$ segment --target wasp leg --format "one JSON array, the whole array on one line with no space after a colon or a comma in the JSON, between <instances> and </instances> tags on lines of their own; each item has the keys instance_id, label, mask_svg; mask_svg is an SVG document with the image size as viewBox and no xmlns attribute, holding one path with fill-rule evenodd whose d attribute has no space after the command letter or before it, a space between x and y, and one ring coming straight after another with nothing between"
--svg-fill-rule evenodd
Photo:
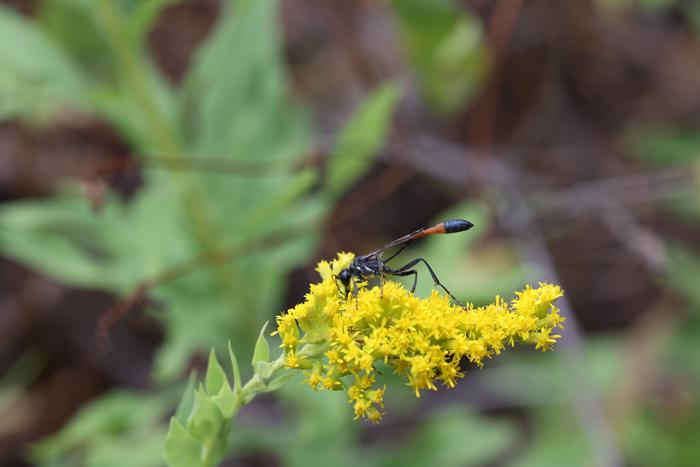
<instances>
[{"instance_id":1,"label":"wasp leg","mask_svg":"<svg viewBox=\"0 0 700 467\"><path fill-rule=\"evenodd\" d=\"M383 268L380 272L379 276L380 288L380 299L383 299L383 291L384 277L384 273Z\"/></svg>"},{"instance_id":2,"label":"wasp leg","mask_svg":"<svg viewBox=\"0 0 700 467\"><path fill-rule=\"evenodd\" d=\"M404 276L412 273L415 274L412 292L414 292L417 281L417 271L412 268L422 261L427 268L433 280L435 285L440 287L457 303L461 306L465 306L439 281L437 276L427 261L423 258L418 258L413 260L407 264L395 270L385 267L385 272L399 276Z\"/></svg>"},{"instance_id":3,"label":"wasp leg","mask_svg":"<svg viewBox=\"0 0 700 467\"><path fill-rule=\"evenodd\" d=\"M339 295L341 295L343 292L344 290L344 298L347 299L347 292L346 287L343 287L342 292L340 286L338 277L337 275L333 275L334 282L338 290Z\"/></svg>"},{"instance_id":4,"label":"wasp leg","mask_svg":"<svg viewBox=\"0 0 700 467\"><path fill-rule=\"evenodd\" d=\"M357 280L356 277L353 281L354 290L353 292L356 304L356 311L358 308L358 291Z\"/></svg>"},{"instance_id":5,"label":"wasp leg","mask_svg":"<svg viewBox=\"0 0 700 467\"><path fill-rule=\"evenodd\" d=\"M414 293L417 284L417 280L418 274L416 270L411 270L403 271L393 270L391 271L384 271L388 274L401 277L412 275L414 276L414 279L413 284L411 289L411 293Z\"/></svg>"},{"instance_id":6,"label":"wasp leg","mask_svg":"<svg viewBox=\"0 0 700 467\"><path fill-rule=\"evenodd\" d=\"M381 260L385 263L386 263L394 258L406 248L411 242L410 240L404 244L395 252L388 258L384 260Z\"/></svg>"}]
</instances>

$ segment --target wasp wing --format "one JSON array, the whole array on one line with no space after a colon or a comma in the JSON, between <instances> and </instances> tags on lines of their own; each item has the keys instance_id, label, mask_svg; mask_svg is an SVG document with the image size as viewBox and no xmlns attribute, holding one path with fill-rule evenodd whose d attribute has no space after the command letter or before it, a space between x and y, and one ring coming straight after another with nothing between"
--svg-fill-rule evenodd
<instances>
[{"instance_id":1,"label":"wasp wing","mask_svg":"<svg viewBox=\"0 0 700 467\"><path fill-rule=\"evenodd\" d=\"M400 251L408 245L412 241L416 239L435 234L446 234L460 232L467 230L474 226L471 222L461 219L451 219L439 223L433 226L426 228L421 228L413 232L396 239L388 243L381 248L366 255L366 257L378 255L391 248L399 246L401 247ZM392 257L396 256L397 252Z\"/></svg>"},{"instance_id":2,"label":"wasp wing","mask_svg":"<svg viewBox=\"0 0 700 467\"><path fill-rule=\"evenodd\" d=\"M382 253L391 248L399 246L405 246L413 240L420 237L425 229L421 228L411 233L407 234L392 241L388 243L379 249L372 252L365 256L377 255Z\"/></svg>"}]
</instances>

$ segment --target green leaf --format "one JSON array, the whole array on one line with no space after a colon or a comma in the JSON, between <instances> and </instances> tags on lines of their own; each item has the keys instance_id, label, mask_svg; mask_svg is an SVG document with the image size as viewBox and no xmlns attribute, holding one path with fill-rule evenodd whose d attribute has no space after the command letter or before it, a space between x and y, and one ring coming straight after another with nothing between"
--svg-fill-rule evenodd
<instances>
[{"instance_id":1,"label":"green leaf","mask_svg":"<svg viewBox=\"0 0 700 467\"><path fill-rule=\"evenodd\" d=\"M675 243L669 249L668 254L670 261L670 267L668 267L666 281L671 288L682 294L697 307L700 308L700 287L698 287L698 277L700 277L700 256L687 248Z\"/></svg>"},{"instance_id":2,"label":"green leaf","mask_svg":"<svg viewBox=\"0 0 700 467\"><path fill-rule=\"evenodd\" d=\"M104 68L93 69L95 60L103 65L109 62L108 46L104 39L104 31L97 26L97 0L44 0L40 3L38 15L43 26L67 49L78 59L94 71L105 71ZM181 0L110 0L124 17L125 23L125 32L132 46L138 49L142 48L149 32L165 7L181 2Z\"/></svg>"},{"instance_id":3,"label":"green leaf","mask_svg":"<svg viewBox=\"0 0 700 467\"><path fill-rule=\"evenodd\" d=\"M213 349L211 349L209 357L207 370L205 378L205 386L207 394L212 395L217 394L227 381L226 380L226 376L220 364Z\"/></svg>"},{"instance_id":4,"label":"green leaf","mask_svg":"<svg viewBox=\"0 0 700 467\"><path fill-rule=\"evenodd\" d=\"M299 384L286 384L280 388L280 397L295 416L295 426L299 427L291 433L290 440L278 452L283 465L316 467L327 466L379 466L381 463L373 463L363 448L361 461L356 460L358 435L363 426L352 419L352 410L348 410L347 397L343 392L319 391L311 391Z\"/></svg>"},{"instance_id":5,"label":"green leaf","mask_svg":"<svg viewBox=\"0 0 700 467\"><path fill-rule=\"evenodd\" d=\"M623 143L632 155L636 156L643 162L653 167L668 167L687 164L700 159L700 132L696 129L668 128L654 128L640 127L629 130L624 138Z\"/></svg>"},{"instance_id":6,"label":"green leaf","mask_svg":"<svg viewBox=\"0 0 700 467\"><path fill-rule=\"evenodd\" d=\"M176 418L171 418L168 432L165 441L164 459L170 467L193 467L204 466L200 458L201 446L199 442L190 434Z\"/></svg>"},{"instance_id":7,"label":"green leaf","mask_svg":"<svg viewBox=\"0 0 700 467\"><path fill-rule=\"evenodd\" d=\"M523 351L519 352L508 352L498 359L484 375L484 385L495 395L517 401L524 405L546 405L558 409L570 403L571 393L576 390L572 386L571 370L562 359L552 352L544 353L533 351L529 353ZM621 341L609 338L598 338L585 342L584 359L579 369L591 384L604 395L614 391L620 374L624 369L624 361ZM516 385L508 383L516 380L522 384Z\"/></svg>"},{"instance_id":8,"label":"green leaf","mask_svg":"<svg viewBox=\"0 0 700 467\"><path fill-rule=\"evenodd\" d=\"M96 77L103 77L110 76L112 72L112 56L105 38L96 21L93 9L96 2L92 0L44 0L39 3L37 14L37 20L48 34L89 74Z\"/></svg>"},{"instance_id":9,"label":"green leaf","mask_svg":"<svg viewBox=\"0 0 700 467\"><path fill-rule=\"evenodd\" d=\"M173 157L172 149L166 148L164 141L172 138L168 133L176 126L179 109L175 91L168 81L149 59L143 57L137 67L142 78L143 83L137 84L122 77L115 78L116 84L106 83L92 91L88 97L92 112L110 124L140 156L155 154ZM147 87L148 100L140 97L134 88ZM124 67L119 63L113 66L120 70ZM146 108L153 112L146 112Z\"/></svg>"},{"instance_id":10,"label":"green leaf","mask_svg":"<svg viewBox=\"0 0 700 467\"><path fill-rule=\"evenodd\" d=\"M384 143L390 128L391 118L399 96L399 90L395 83L387 83L372 93L360 106L348 120L341 132L338 143L328 163L328 170L325 187L328 194L334 198L339 197L371 167L374 158Z\"/></svg>"},{"instance_id":11,"label":"green leaf","mask_svg":"<svg viewBox=\"0 0 700 467\"><path fill-rule=\"evenodd\" d=\"M466 9L461 8L453 0L394 0L391 4L396 14L401 33L410 58L419 75L422 88L429 102L440 112L449 113L463 108L476 94L483 84L489 68L489 57L480 20Z\"/></svg>"},{"instance_id":12,"label":"green leaf","mask_svg":"<svg viewBox=\"0 0 700 467\"><path fill-rule=\"evenodd\" d=\"M76 194L66 194L52 199L8 203L0 207L0 252L70 285L101 289L122 294L130 292L142 278L157 274L194 254L175 187L171 185L153 183L144 188L130 205L109 196L99 214L91 211L88 200Z\"/></svg>"},{"instance_id":13,"label":"green leaf","mask_svg":"<svg viewBox=\"0 0 700 467\"><path fill-rule=\"evenodd\" d=\"M72 418L68 424L56 433L33 446L31 453L32 457L44 464L62 457L68 458L78 456L88 458L101 456L103 452L123 443L128 442L143 449L144 457L147 450L153 453L153 446L140 446L139 443L153 443L153 438L143 439L145 434L157 429L167 413L171 411L175 401L171 394L162 392L150 394L116 391L87 404ZM156 458L160 456L162 445L156 451Z\"/></svg>"},{"instance_id":14,"label":"green leaf","mask_svg":"<svg viewBox=\"0 0 700 467\"><path fill-rule=\"evenodd\" d=\"M121 467L125 466L134 467L159 467L163 465L163 457L165 441L167 434L166 425L161 428L144 430L135 430L118 438L100 438L79 451L85 452L84 461L80 462L73 462L72 465L83 465L87 467Z\"/></svg>"},{"instance_id":15,"label":"green leaf","mask_svg":"<svg viewBox=\"0 0 700 467\"><path fill-rule=\"evenodd\" d=\"M273 367L271 363L264 361L259 361L254 364L254 368L255 374L263 380L268 379L271 375L273 371Z\"/></svg>"},{"instance_id":16,"label":"green leaf","mask_svg":"<svg viewBox=\"0 0 700 467\"><path fill-rule=\"evenodd\" d=\"M122 3L130 4L131 7L127 13L129 33L131 40L138 45L142 45L159 16L162 10L167 7L181 2L183 0L122 0Z\"/></svg>"},{"instance_id":17,"label":"green leaf","mask_svg":"<svg viewBox=\"0 0 700 467\"><path fill-rule=\"evenodd\" d=\"M269 220L282 218L288 210L298 206L300 201L305 198L318 180L318 174L316 170L309 169L301 171L286 178L282 186L260 203L237 223L237 231L242 237L259 236L271 228L275 230L279 229L278 225L270 226Z\"/></svg>"},{"instance_id":18,"label":"green leaf","mask_svg":"<svg viewBox=\"0 0 700 467\"><path fill-rule=\"evenodd\" d=\"M683 466L700 465L700 446L694 442L700 435L700 420L696 404L693 408L688 407L684 413L680 415L667 407L657 405L648 400L634 413L630 413L624 420L624 430L620 430L621 443L625 448L627 465L652 466ZM687 387L688 393L693 392L693 401L697 404L697 391L693 391L694 388Z\"/></svg>"},{"instance_id":19,"label":"green leaf","mask_svg":"<svg viewBox=\"0 0 700 467\"><path fill-rule=\"evenodd\" d=\"M225 157L254 161L293 159L303 156L308 140L308 120L299 112L288 98L286 78L281 58L276 0L242 0L237 2L226 2L215 29L196 56L185 86L185 102L192 106L183 113L194 126L191 142L195 153L207 157Z\"/></svg>"},{"instance_id":20,"label":"green leaf","mask_svg":"<svg viewBox=\"0 0 700 467\"><path fill-rule=\"evenodd\" d=\"M194 406L187 422L187 430L197 439L202 442L206 442L218 438L220 432L224 424L224 420L221 412L206 393L203 387L200 386L195 392Z\"/></svg>"},{"instance_id":21,"label":"green leaf","mask_svg":"<svg viewBox=\"0 0 700 467\"><path fill-rule=\"evenodd\" d=\"M0 6L0 92L0 119L15 116L19 116L38 123L42 123L54 117L64 106L83 107L85 94L85 84L83 76L57 44L31 21L22 17L6 7Z\"/></svg>"},{"instance_id":22,"label":"green leaf","mask_svg":"<svg viewBox=\"0 0 700 467\"><path fill-rule=\"evenodd\" d=\"M417 426L415 431L405 443L402 449L385 449L376 453L378 464L387 467L436 465L445 466L482 465L494 463L515 439L516 431L510 423L481 417L461 407L453 407L440 411L424 424Z\"/></svg>"},{"instance_id":23,"label":"green leaf","mask_svg":"<svg viewBox=\"0 0 700 467\"><path fill-rule=\"evenodd\" d=\"M267 321L263 326L261 330L258 338L256 342L255 347L252 363L253 367L255 368L259 362L268 362L269 360L270 348L265 335L265 331L268 324Z\"/></svg>"},{"instance_id":24,"label":"green leaf","mask_svg":"<svg viewBox=\"0 0 700 467\"><path fill-rule=\"evenodd\" d=\"M176 376L182 371L182 367L194 354L208 351L225 341L235 327L235 322L226 314L219 311L230 306L221 295L221 290L206 282L215 280L210 270L200 272L200 278L188 278L180 283L173 283L151 293L152 297L164 303L168 313L161 316L168 331L167 337L156 358L154 370L156 378L167 380ZM201 314L200 319L194 320L188 318L195 306ZM188 287L202 286L201 292L209 291L210 295L203 294L198 297L196 292Z\"/></svg>"},{"instance_id":25,"label":"green leaf","mask_svg":"<svg viewBox=\"0 0 700 467\"><path fill-rule=\"evenodd\" d=\"M237 359L232 349L230 341L228 343L228 349L231 362L232 366L233 376L233 385L235 393L239 393L242 387L241 384L241 379L239 367Z\"/></svg>"},{"instance_id":26,"label":"green leaf","mask_svg":"<svg viewBox=\"0 0 700 467\"><path fill-rule=\"evenodd\" d=\"M561 419L561 411L558 413L553 413L548 416L545 421L540 421L537 426L533 442L529 443L525 451L513 464L516 467L558 467L562 465L562 459L566 459L568 465L589 465L594 463L590 446L590 442L581 431L576 429L576 422L567 418ZM554 417L560 416L559 421Z\"/></svg>"},{"instance_id":27,"label":"green leaf","mask_svg":"<svg viewBox=\"0 0 700 467\"><path fill-rule=\"evenodd\" d=\"M100 230L86 200L62 198L40 202L34 201L25 201L10 203L0 207L0 250L6 255L54 277L74 285L98 286L104 283L104 276L101 271L111 255L100 246Z\"/></svg>"},{"instance_id":28,"label":"green leaf","mask_svg":"<svg viewBox=\"0 0 700 467\"><path fill-rule=\"evenodd\" d=\"M212 401L220 410L224 418L229 419L235 414L237 408L237 398L226 381L221 387L220 392L212 397Z\"/></svg>"},{"instance_id":29,"label":"green leaf","mask_svg":"<svg viewBox=\"0 0 700 467\"><path fill-rule=\"evenodd\" d=\"M180 422L185 423L191 412L194 401L194 391L197 375L196 371L193 370L190 374L185 390L184 390L175 412L174 418Z\"/></svg>"},{"instance_id":30,"label":"green leaf","mask_svg":"<svg viewBox=\"0 0 700 467\"><path fill-rule=\"evenodd\" d=\"M216 25L194 58L181 95L180 122L174 127L188 129L180 134L185 157L217 159L282 167L297 167L306 153L310 140L308 118L290 98L280 47L277 9L279 2L274 0L224 2ZM305 237L292 235L287 242L259 252L236 255L229 264L218 266L205 287L206 292L199 292L193 280L183 278L181 283L190 293L187 306L182 305L184 292L173 287L162 288L160 292L166 292L168 305L181 308L165 317L169 333L165 355L158 362L159 376L176 376L193 350L223 349L227 338L232 339L232 348L241 359L251 361L256 336L265 314L281 305L287 271L305 261L314 245L314 234ZM292 174L275 169L275 174L252 177L235 173L178 174L180 188L196 194L177 199L189 212L182 216L190 222L179 229L191 235L189 250L191 254L263 237L266 232L305 224L324 216L328 208L319 195L312 192L317 174L311 169ZM213 300L219 308L206 304L207 312L198 314L202 323L192 323L191 308ZM118 119L126 125L138 120L127 112ZM144 132L131 130L135 140Z\"/></svg>"}]
</instances>

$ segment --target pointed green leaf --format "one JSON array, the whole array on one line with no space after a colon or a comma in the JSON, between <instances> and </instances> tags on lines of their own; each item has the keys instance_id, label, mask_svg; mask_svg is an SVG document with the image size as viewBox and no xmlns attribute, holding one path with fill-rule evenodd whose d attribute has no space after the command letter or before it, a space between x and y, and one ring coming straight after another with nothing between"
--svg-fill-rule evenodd
<instances>
[{"instance_id":1,"label":"pointed green leaf","mask_svg":"<svg viewBox=\"0 0 700 467\"><path fill-rule=\"evenodd\" d=\"M235 393L239 393L241 390L241 380L239 367L236 356L232 349L230 341L229 340L228 345L229 354L232 366L233 375L233 379L234 389Z\"/></svg>"},{"instance_id":2,"label":"pointed green leaf","mask_svg":"<svg viewBox=\"0 0 700 467\"><path fill-rule=\"evenodd\" d=\"M0 92L0 118L17 115L23 116L41 122L55 115L66 105L80 107L85 104L85 78L65 54L62 48L32 21L5 6L0 6Z\"/></svg>"},{"instance_id":3,"label":"pointed green leaf","mask_svg":"<svg viewBox=\"0 0 700 467\"><path fill-rule=\"evenodd\" d=\"M194 390L197 374L197 372L193 370L190 374L187 384L176 410L174 417L181 423L185 423L192 409L194 401Z\"/></svg>"},{"instance_id":4,"label":"pointed green leaf","mask_svg":"<svg viewBox=\"0 0 700 467\"><path fill-rule=\"evenodd\" d=\"M212 32L194 57L183 90L187 102L193 107L186 109L187 117L193 128L192 135L193 148L197 154L208 157L226 155L239 159L257 160L298 157L304 153L309 131L307 117L298 110L288 96L286 75L281 54L280 27L278 23L278 0L243 0L234 2L224 2L217 22Z\"/></svg>"},{"instance_id":5,"label":"pointed green leaf","mask_svg":"<svg viewBox=\"0 0 700 467\"><path fill-rule=\"evenodd\" d=\"M272 363L265 361L259 361L254 364L254 368L255 374L263 380L267 379L271 376L273 369Z\"/></svg>"},{"instance_id":6,"label":"pointed green leaf","mask_svg":"<svg viewBox=\"0 0 700 467\"><path fill-rule=\"evenodd\" d=\"M173 417L170 421L169 429L165 440L164 457L167 464L171 467L196 467L203 466L200 456L201 446L197 440L191 436L181 423L177 419Z\"/></svg>"},{"instance_id":7,"label":"pointed green leaf","mask_svg":"<svg viewBox=\"0 0 700 467\"><path fill-rule=\"evenodd\" d=\"M213 349L211 348L205 380L205 386L207 394L212 395L217 394L226 380L226 376L219 362Z\"/></svg>"},{"instance_id":8,"label":"pointed green leaf","mask_svg":"<svg viewBox=\"0 0 700 467\"><path fill-rule=\"evenodd\" d=\"M349 119L342 131L337 146L328 163L328 172L326 182L326 189L329 195L336 197L340 196L370 168L376 154L381 148L386 138L390 128L391 118L399 96L399 90L395 83L387 83L371 94L360 106Z\"/></svg>"},{"instance_id":9,"label":"pointed green leaf","mask_svg":"<svg viewBox=\"0 0 700 467\"><path fill-rule=\"evenodd\" d=\"M475 96L485 81L490 63L489 51L485 41L483 28L478 17L452 0L394 0L390 4L394 12L408 57L412 61L426 99L435 109L444 113L449 113L461 109Z\"/></svg>"},{"instance_id":10,"label":"pointed green leaf","mask_svg":"<svg viewBox=\"0 0 700 467\"><path fill-rule=\"evenodd\" d=\"M270 351L269 344L265 336L265 332L268 322L266 322L263 326L260 332L259 336L255 345L254 356L253 354L252 364L255 370L259 362L269 362L269 357Z\"/></svg>"},{"instance_id":11,"label":"pointed green leaf","mask_svg":"<svg viewBox=\"0 0 700 467\"><path fill-rule=\"evenodd\" d=\"M201 384L195 393L194 406L191 414L187 422L187 429L195 438L202 442L207 442L216 439L223 426L224 422L222 414L218 407L212 401L206 393Z\"/></svg>"},{"instance_id":12,"label":"pointed green leaf","mask_svg":"<svg viewBox=\"0 0 700 467\"><path fill-rule=\"evenodd\" d=\"M237 407L237 402L236 397L227 382L224 382L220 389L218 394L214 395L211 399L214 404L219 408L224 418L229 419L235 414Z\"/></svg>"},{"instance_id":13,"label":"pointed green leaf","mask_svg":"<svg viewBox=\"0 0 700 467\"><path fill-rule=\"evenodd\" d=\"M134 2L133 10L128 12L128 22L129 36L135 45L140 45L147 36L163 9L173 4L180 2L182 0L142 0L139 2Z\"/></svg>"}]
</instances>

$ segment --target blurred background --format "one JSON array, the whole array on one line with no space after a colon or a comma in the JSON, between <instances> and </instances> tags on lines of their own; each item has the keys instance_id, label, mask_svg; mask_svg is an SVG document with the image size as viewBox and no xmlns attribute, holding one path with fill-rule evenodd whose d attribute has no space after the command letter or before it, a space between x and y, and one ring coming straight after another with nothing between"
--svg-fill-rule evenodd
<instances>
[{"instance_id":1,"label":"blurred background","mask_svg":"<svg viewBox=\"0 0 700 467\"><path fill-rule=\"evenodd\" d=\"M690 0L237 0L14 0L0 3L0 465L159 467L167 423L192 371L201 371L210 347L222 353L229 338L241 361L248 361L261 324L303 299L318 260L342 250L364 253L417 228L450 217L468 218L477 226L468 233L423 240L402 256L425 256L454 295L479 305L543 279L563 285L568 323L556 352L510 351L480 369L464 366L468 376L455 388L414 398L407 386L388 375L387 416L378 426L355 420L343 393L315 393L296 383L253 401L234 422L229 466L680 466L700 465L700 237L700 3ZM430 279L422 270L418 294L429 294Z\"/></svg>"}]
</instances>

